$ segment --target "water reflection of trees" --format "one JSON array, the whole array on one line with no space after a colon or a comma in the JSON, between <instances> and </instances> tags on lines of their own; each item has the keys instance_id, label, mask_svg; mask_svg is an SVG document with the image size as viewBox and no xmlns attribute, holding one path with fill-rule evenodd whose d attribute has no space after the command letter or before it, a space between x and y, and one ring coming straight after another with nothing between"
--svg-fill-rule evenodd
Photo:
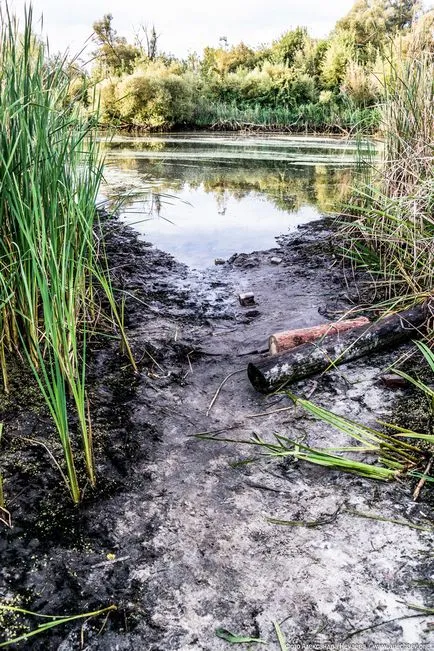
<instances>
[{"instance_id":1,"label":"water reflection of trees","mask_svg":"<svg viewBox=\"0 0 434 651\"><path fill-rule=\"evenodd\" d=\"M125 173L126 180L130 172L137 186L137 178L143 181L143 200L156 209L155 196L168 193L174 195L187 188L192 190L201 189L214 196L220 211L224 211L227 198L232 197L240 200L247 196L255 193L266 197L277 208L286 212L296 211L303 205L315 205L320 211L327 212L336 209L345 199L353 182L355 171L354 167L340 167L322 163L305 165L289 164L283 161L235 160L202 160L146 159L130 157L116 157L116 166ZM137 202L140 190L136 189L132 194L131 202ZM113 199L117 189L112 187L109 191Z\"/></svg>"}]
</instances>

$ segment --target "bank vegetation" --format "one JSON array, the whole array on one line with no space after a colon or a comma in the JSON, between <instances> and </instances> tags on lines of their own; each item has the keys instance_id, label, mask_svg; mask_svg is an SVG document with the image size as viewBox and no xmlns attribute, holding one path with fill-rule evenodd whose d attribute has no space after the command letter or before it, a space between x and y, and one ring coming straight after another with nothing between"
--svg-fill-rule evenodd
<instances>
[{"instance_id":1,"label":"bank vegetation","mask_svg":"<svg viewBox=\"0 0 434 651\"><path fill-rule=\"evenodd\" d=\"M93 110L94 88L101 107L103 124L135 130L160 130L198 128L326 132L339 134L361 129L371 133L379 129L381 120L380 106L387 98L387 89L397 63L411 60L416 53L433 51L434 10L424 12L415 0L357 0L349 13L337 22L328 38L314 39L303 26L281 33L272 43L259 45L229 44L224 36L217 46L209 46L200 54L195 53L182 60L161 50L157 30L138 29L133 43L116 33L112 14L107 14L93 25L96 45L91 72L75 63L69 68L72 77L71 94Z\"/></svg>"}]
</instances>

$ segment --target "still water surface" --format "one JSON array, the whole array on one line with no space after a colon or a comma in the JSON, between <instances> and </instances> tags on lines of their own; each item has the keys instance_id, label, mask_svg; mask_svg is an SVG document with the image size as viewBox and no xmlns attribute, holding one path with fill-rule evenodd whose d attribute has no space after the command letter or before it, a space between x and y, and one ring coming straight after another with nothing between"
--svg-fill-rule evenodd
<instances>
[{"instance_id":1,"label":"still water surface","mask_svg":"<svg viewBox=\"0 0 434 651\"><path fill-rule=\"evenodd\" d=\"M274 247L276 235L293 231L298 225L318 219L333 208L338 200L342 199L350 186L356 165L357 152L356 143L342 139L279 135L254 136L201 134L172 134L143 137L116 137L108 144L103 195L113 202L122 201L119 211L121 219L135 227L144 238L192 267L202 268L212 264L217 257L227 258L235 252L247 252Z\"/></svg>"}]
</instances>

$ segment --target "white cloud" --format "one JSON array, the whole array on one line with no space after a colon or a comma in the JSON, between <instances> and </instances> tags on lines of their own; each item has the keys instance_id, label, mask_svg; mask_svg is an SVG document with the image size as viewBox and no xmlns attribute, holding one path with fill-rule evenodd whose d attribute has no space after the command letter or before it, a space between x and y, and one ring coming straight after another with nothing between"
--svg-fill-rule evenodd
<instances>
[{"instance_id":1,"label":"white cloud","mask_svg":"<svg viewBox=\"0 0 434 651\"><path fill-rule=\"evenodd\" d=\"M114 26L118 33L131 38L140 24L155 25L160 36L159 46L165 51L184 57L189 51L201 52L205 45L218 45L219 36L225 35L232 44L242 40L250 45L269 42L291 27L302 25L307 27L313 36L325 36L332 28L337 19L345 14L353 4L353 0L336 0L332 3L321 0L254 0L223 0L208 3L203 0L159 0L149 4L140 0L87 0L73 0L67 3L60 0L33 0L35 18L44 15L44 32L48 37L52 51L69 49L73 52L79 51L92 32L92 23L108 12L114 15ZM19 14L22 10L24 0L12 0Z\"/></svg>"}]
</instances>

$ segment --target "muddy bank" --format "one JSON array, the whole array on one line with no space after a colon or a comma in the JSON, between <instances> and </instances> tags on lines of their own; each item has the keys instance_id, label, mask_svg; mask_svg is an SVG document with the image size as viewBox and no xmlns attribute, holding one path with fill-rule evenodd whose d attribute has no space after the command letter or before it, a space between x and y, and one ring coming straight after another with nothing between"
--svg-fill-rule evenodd
<instances>
[{"instance_id":1,"label":"muddy bank","mask_svg":"<svg viewBox=\"0 0 434 651\"><path fill-rule=\"evenodd\" d=\"M151 651L219 651L231 647L214 633L220 627L268 641L268 649L279 649L272 622L279 622L291 648L331 643L370 649L374 643L404 649L406 644L432 645L429 617L416 617L406 604L429 602L433 534L385 522L364 519L347 512L352 509L429 526L433 516L429 503L413 504L407 483L384 485L302 464L265 460L233 468L231 462L252 457L252 450L227 443L199 441L190 435L218 430L239 441L255 433L267 439L276 431L319 447L349 444L343 435L291 408L287 397L257 395L244 375L247 362L265 348L268 333L286 328L313 325L350 306L357 290L345 280L333 254L333 234L325 221L278 239L276 250L233 256L229 263L197 273L137 240L132 231L110 223L107 250L114 284L126 299L127 327L141 374L133 377L115 342L95 341L89 375L99 482L95 493L87 488L82 506L69 507L58 475L40 445L23 445L22 436L55 445L55 438L42 405L37 406L18 372L14 383L24 391L21 400L1 399L5 432L2 454L6 499L13 516L13 529L0 531L0 597L34 611L59 614L85 612L114 603L119 609L107 619L67 626L21 646L30 649L145 649ZM395 353L351 363L323 377L299 383L294 390L339 413L373 424L377 417L388 418L403 391L389 390L378 382L379 376L395 357ZM270 524L266 518L323 522L319 527L292 527ZM236 296L242 291L254 292L256 306L242 309ZM221 381L236 369L241 371L227 381L210 412L210 404ZM17 630L14 617L2 621L7 636ZM283 260L277 267L270 262L276 254Z\"/></svg>"}]
</instances>

